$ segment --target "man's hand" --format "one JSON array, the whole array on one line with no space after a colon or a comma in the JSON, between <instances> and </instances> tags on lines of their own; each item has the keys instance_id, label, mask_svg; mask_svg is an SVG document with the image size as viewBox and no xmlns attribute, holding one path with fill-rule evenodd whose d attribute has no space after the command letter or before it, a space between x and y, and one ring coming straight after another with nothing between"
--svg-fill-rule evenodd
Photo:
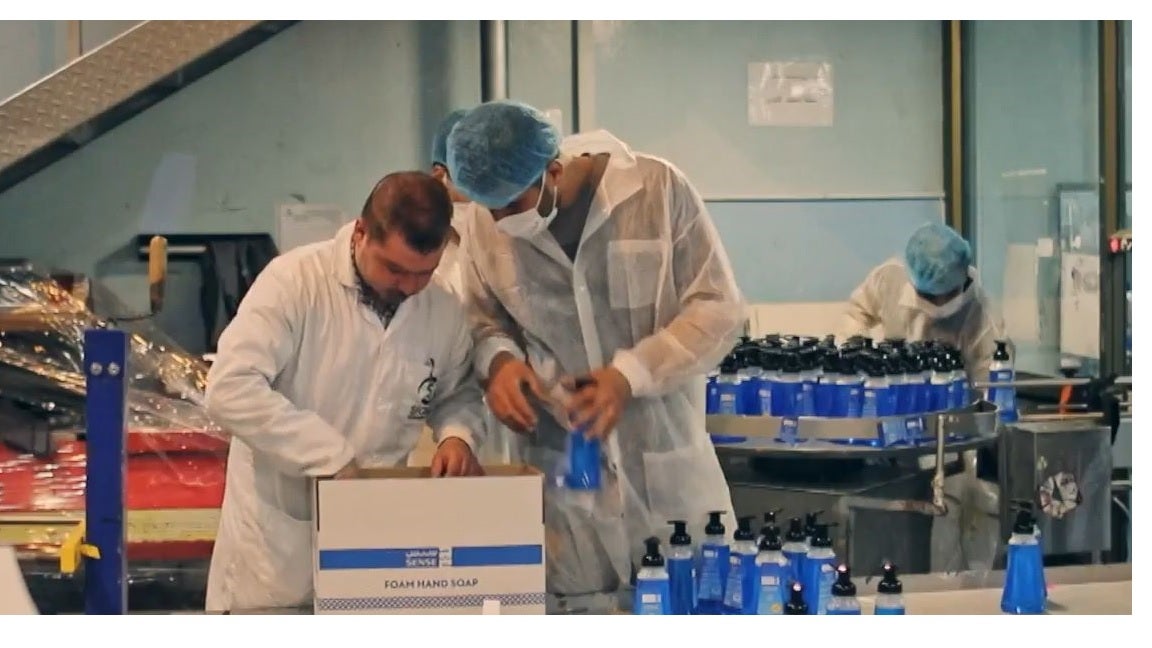
<instances>
[{"instance_id":1,"label":"man's hand","mask_svg":"<svg viewBox=\"0 0 1152 648\"><path fill-rule=\"evenodd\" d=\"M610 366L597 369L585 376L575 377L566 377L562 382L565 388L575 392L570 405L569 415L573 426L577 428L585 428L587 437L602 439L607 437L615 426L624 408L632 396L631 386L625 377L616 369Z\"/></svg>"},{"instance_id":2,"label":"man's hand","mask_svg":"<svg viewBox=\"0 0 1152 648\"><path fill-rule=\"evenodd\" d=\"M484 474L483 470L468 444L460 438L450 437L440 443L432 459L431 466L431 473L433 477L480 476Z\"/></svg>"},{"instance_id":3,"label":"man's hand","mask_svg":"<svg viewBox=\"0 0 1152 648\"><path fill-rule=\"evenodd\" d=\"M501 353L492 361L489 372L489 379L486 395L488 406L500 421L514 431L521 433L531 432L537 426L537 416L535 408L527 395L530 394L541 400L546 400L537 375L527 363L507 353Z\"/></svg>"},{"instance_id":4,"label":"man's hand","mask_svg":"<svg viewBox=\"0 0 1152 648\"><path fill-rule=\"evenodd\" d=\"M360 474L361 470L354 459L333 475L333 479L350 479L357 478Z\"/></svg>"}]
</instances>

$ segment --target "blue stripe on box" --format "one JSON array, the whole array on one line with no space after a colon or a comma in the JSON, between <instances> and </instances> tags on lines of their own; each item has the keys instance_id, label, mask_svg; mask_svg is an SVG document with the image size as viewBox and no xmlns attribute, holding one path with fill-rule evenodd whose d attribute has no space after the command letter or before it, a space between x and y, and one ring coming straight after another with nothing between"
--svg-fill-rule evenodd
<instances>
[{"instance_id":1,"label":"blue stripe on box","mask_svg":"<svg viewBox=\"0 0 1152 648\"><path fill-rule=\"evenodd\" d=\"M318 564L320 570L384 569L421 569L458 566L462 567L538 565L543 563L543 549L541 545L504 545L492 546L454 547L442 550L434 547L320 550Z\"/></svg>"},{"instance_id":2,"label":"blue stripe on box","mask_svg":"<svg viewBox=\"0 0 1152 648\"><path fill-rule=\"evenodd\" d=\"M505 546L471 547L456 547L452 549L451 562L452 566L463 567L494 566L525 565L534 565L543 563L543 551L541 545L511 545Z\"/></svg>"},{"instance_id":3,"label":"blue stripe on box","mask_svg":"<svg viewBox=\"0 0 1152 648\"><path fill-rule=\"evenodd\" d=\"M482 608L485 600L499 600L502 606L511 607L536 606L545 605L546 595L541 591L531 593L497 594L474 594L450 596L406 596L384 597L330 598L317 599L315 603L316 610L321 612L412 609Z\"/></svg>"}]
</instances>

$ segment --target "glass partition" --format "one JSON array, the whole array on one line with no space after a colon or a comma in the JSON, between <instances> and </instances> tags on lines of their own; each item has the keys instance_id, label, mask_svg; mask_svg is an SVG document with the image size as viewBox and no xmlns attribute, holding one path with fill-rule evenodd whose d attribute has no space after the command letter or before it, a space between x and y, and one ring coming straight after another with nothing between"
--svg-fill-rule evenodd
<instances>
[{"instance_id":1,"label":"glass partition","mask_svg":"<svg viewBox=\"0 0 1152 648\"><path fill-rule=\"evenodd\" d=\"M1062 367L1079 366L1081 374L1096 372L1100 354L1099 245L1098 26L1096 21L975 21L968 32L965 49L970 64L968 100L972 215L972 229L981 281L1002 310L1008 331L1017 348L1017 368L1023 371L1055 376Z\"/></svg>"}]
</instances>

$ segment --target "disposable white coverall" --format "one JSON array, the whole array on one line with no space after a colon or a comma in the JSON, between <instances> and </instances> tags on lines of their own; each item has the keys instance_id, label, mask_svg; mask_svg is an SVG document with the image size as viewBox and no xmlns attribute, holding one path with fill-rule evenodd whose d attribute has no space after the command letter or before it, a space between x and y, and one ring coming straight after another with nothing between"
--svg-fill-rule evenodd
<instances>
[{"instance_id":1,"label":"disposable white coverall","mask_svg":"<svg viewBox=\"0 0 1152 648\"><path fill-rule=\"evenodd\" d=\"M462 267L467 263L462 259L466 253L466 240L470 235L472 224L476 218L491 218L487 211L472 203L455 203L452 224L460 238L459 242L450 242L444 252L436 273L442 277L446 286L455 294L463 300L464 290ZM513 449L513 433L498 420L489 408L485 407L483 411L485 431L484 436L485 440L478 450L478 459L484 464L506 464L520 459Z\"/></svg>"},{"instance_id":2,"label":"disposable white coverall","mask_svg":"<svg viewBox=\"0 0 1152 648\"><path fill-rule=\"evenodd\" d=\"M634 395L603 447L608 474L595 506L588 510L561 491L549 490L545 495L550 609L590 600L588 610L616 603L611 594L627 591L634 560L638 564L645 536L671 534L667 520L684 519L699 540L709 510L733 511L728 487L706 430L703 401L705 375L732 348L747 314L727 257L701 198L677 168L662 159L635 153L610 134L600 131L567 137L561 145L562 157L610 152L610 160L595 195L574 262L546 230L529 240L505 236L486 212L472 222L464 279L475 332L477 369L484 373L500 350L526 359L547 387L564 375L579 375L611 363L628 379ZM563 458L567 432L550 416L541 416L533 436L518 435L519 449L528 461L550 473Z\"/></svg>"},{"instance_id":3,"label":"disposable white coverall","mask_svg":"<svg viewBox=\"0 0 1152 648\"><path fill-rule=\"evenodd\" d=\"M871 334L873 328L881 327L883 337L902 337L910 341L935 339L945 341L960 349L970 381L987 381L996 340L1006 340L1006 330L1002 319L979 283L976 268L968 269L971 279L968 301L955 315L940 319L931 318L923 309L925 303L916 293L901 259L893 258L874 268L850 297L842 333L846 336ZM933 571L951 571L973 569L990 569L998 541L995 517L998 513L999 497L998 486L976 479L976 451L963 453L964 471L945 480L945 491L948 514L934 523L931 557ZM925 457L919 462L922 469L935 467L935 457Z\"/></svg>"},{"instance_id":4,"label":"disposable white coverall","mask_svg":"<svg viewBox=\"0 0 1152 648\"><path fill-rule=\"evenodd\" d=\"M980 285L975 268L968 269L973 281L967 290L972 293L967 302L954 316L933 320L922 308L924 302L917 294L908 277L903 261L893 258L874 268L851 295L842 332L845 338L855 335L869 335L876 326L882 328L884 337L902 337L910 341L936 339L955 345L963 355L966 371L972 381L986 381L996 340L1005 339L1006 331L1001 317L995 310L987 294Z\"/></svg>"},{"instance_id":5,"label":"disposable white coverall","mask_svg":"<svg viewBox=\"0 0 1152 648\"><path fill-rule=\"evenodd\" d=\"M241 303L237 315L219 338L217 359L209 373L206 397L208 414L232 435L221 518L209 572L206 609L215 611L303 605L310 602L312 591L311 477L332 475L354 458L362 468L403 465L427 422L438 443L448 437L462 438L474 450L482 441L482 394L473 376L469 327L460 300L436 280L401 304L388 327L361 301L350 257L351 223L331 240L294 249L274 259L261 273Z\"/></svg>"}]
</instances>

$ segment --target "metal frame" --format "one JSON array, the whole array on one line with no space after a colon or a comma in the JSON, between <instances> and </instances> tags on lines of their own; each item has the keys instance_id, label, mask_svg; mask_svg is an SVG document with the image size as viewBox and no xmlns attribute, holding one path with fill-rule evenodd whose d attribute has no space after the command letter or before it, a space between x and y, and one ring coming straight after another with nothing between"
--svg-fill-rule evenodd
<instances>
[{"instance_id":1,"label":"metal frame","mask_svg":"<svg viewBox=\"0 0 1152 648\"><path fill-rule=\"evenodd\" d=\"M1125 110L1122 67L1123 49L1123 35L1118 20L1099 21L1099 135L1101 182L1100 193L1100 262L1101 268L1100 315L1100 370L1102 376L1130 375L1125 349L1126 305L1125 291L1126 277L1126 257L1121 254L1113 254L1109 248L1109 239L1120 230L1120 208L1126 202L1123 172L1125 146L1120 132Z\"/></svg>"},{"instance_id":2,"label":"metal frame","mask_svg":"<svg viewBox=\"0 0 1152 648\"><path fill-rule=\"evenodd\" d=\"M968 129L964 104L966 99L964 51L965 45L963 21L943 21L943 80L944 120L943 165L945 196L945 222L967 239L974 240L973 232L968 224L968 206L967 194L970 190L966 160L966 137Z\"/></svg>"},{"instance_id":3,"label":"metal frame","mask_svg":"<svg viewBox=\"0 0 1152 648\"><path fill-rule=\"evenodd\" d=\"M85 544L95 547L99 555L85 562L84 589L85 613L90 614L127 614L126 497L127 455L126 446L128 351L128 337L124 331L109 329L89 329L84 334L84 362L86 381L86 405L87 475L85 513Z\"/></svg>"}]
</instances>

